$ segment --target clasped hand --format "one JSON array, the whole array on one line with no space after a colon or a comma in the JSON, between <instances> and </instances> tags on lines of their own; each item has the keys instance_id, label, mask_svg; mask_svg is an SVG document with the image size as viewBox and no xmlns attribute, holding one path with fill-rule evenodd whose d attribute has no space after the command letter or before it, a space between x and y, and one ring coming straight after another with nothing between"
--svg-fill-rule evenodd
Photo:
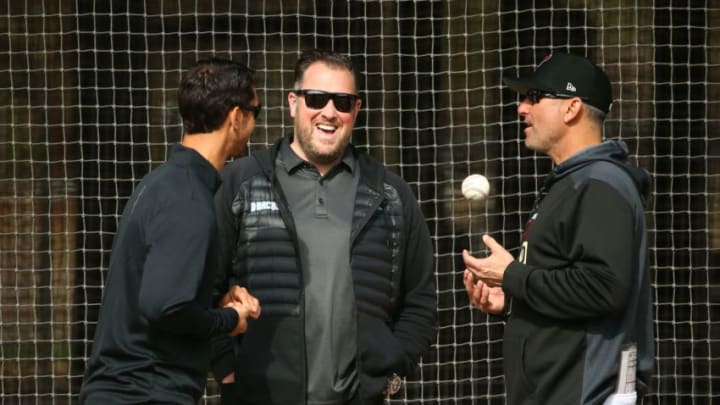
<instances>
[{"instance_id":1,"label":"clasped hand","mask_svg":"<svg viewBox=\"0 0 720 405\"><path fill-rule=\"evenodd\" d=\"M225 308L233 308L238 314L238 322L234 330L229 333L230 336L235 336L245 332L248 326L247 321L248 317L256 319L260 316L261 310L260 304L258 300L248 292L246 288L235 285L223 296L218 306Z\"/></svg>"}]
</instances>

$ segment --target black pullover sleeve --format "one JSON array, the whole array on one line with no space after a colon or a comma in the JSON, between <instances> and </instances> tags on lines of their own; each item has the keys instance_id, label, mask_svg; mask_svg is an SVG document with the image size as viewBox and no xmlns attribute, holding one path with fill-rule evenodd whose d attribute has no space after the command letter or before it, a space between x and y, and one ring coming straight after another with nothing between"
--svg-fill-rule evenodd
<instances>
[{"instance_id":1,"label":"black pullover sleeve","mask_svg":"<svg viewBox=\"0 0 720 405\"><path fill-rule=\"evenodd\" d=\"M173 205L160 210L147 221L146 236L149 248L140 285L139 300L139 309L151 325L173 333L193 335L203 337L229 333L233 330L238 320L238 314L232 309L212 309L210 296L215 270L206 271L209 250L213 248L216 229L216 220L212 210L207 208L203 201L193 200Z\"/></svg>"}]
</instances>

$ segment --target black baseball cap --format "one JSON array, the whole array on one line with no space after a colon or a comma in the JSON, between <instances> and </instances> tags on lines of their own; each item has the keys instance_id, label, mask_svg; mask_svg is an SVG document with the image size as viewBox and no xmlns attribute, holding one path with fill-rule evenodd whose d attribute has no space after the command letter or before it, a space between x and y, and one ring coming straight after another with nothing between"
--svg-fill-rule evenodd
<instances>
[{"instance_id":1,"label":"black baseball cap","mask_svg":"<svg viewBox=\"0 0 720 405\"><path fill-rule=\"evenodd\" d=\"M503 82L516 92L525 95L532 90L559 96L574 97L579 97L585 102L607 113L610 109L612 102L612 89L607 75L598 67L584 57L566 53L553 53L546 56L531 75L523 77L504 78Z\"/></svg>"}]
</instances>

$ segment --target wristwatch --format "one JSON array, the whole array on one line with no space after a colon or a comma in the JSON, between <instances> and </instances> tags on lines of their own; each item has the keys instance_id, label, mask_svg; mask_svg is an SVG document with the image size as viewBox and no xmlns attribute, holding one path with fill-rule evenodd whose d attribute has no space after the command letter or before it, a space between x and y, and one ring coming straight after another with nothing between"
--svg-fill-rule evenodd
<instances>
[{"instance_id":1,"label":"wristwatch","mask_svg":"<svg viewBox=\"0 0 720 405\"><path fill-rule=\"evenodd\" d=\"M382 394L386 396L391 396L395 394L400 390L402 383L402 379L394 372L388 379L386 387Z\"/></svg>"}]
</instances>

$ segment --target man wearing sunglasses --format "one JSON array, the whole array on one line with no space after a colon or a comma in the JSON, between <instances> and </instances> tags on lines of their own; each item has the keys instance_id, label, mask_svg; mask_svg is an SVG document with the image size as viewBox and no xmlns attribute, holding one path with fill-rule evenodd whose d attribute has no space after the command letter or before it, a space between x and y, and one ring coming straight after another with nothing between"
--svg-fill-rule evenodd
<instances>
[{"instance_id":1,"label":"man wearing sunglasses","mask_svg":"<svg viewBox=\"0 0 720 405\"><path fill-rule=\"evenodd\" d=\"M522 236L522 245L517 259L487 234L482 238L491 253L486 258L477 258L463 251L465 266L464 281L471 303L484 312L504 316L506 321L503 346L507 401L509 405L532 404L635 404L638 396L649 389L654 362L653 315L644 206L649 196L649 177L646 172L627 163L627 147L620 141L603 141L603 121L612 104L611 85L605 73L585 58L569 54L552 54L546 58L531 76L505 79L505 84L523 96L517 110L525 125L525 143L528 148L548 155L556 165L543 184Z\"/></svg>"},{"instance_id":2,"label":"man wearing sunglasses","mask_svg":"<svg viewBox=\"0 0 720 405\"><path fill-rule=\"evenodd\" d=\"M415 196L404 181L349 143L360 105L354 69L348 56L321 50L304 51L296 64L294 88L288 94L289 113L294 120L294 130L269 148L232 163L223 171L223 184L217 199L219 220L231 259L228 268L230 281L244 286L261 301L264 315L249 324L248 331L241 339L222 339L215 344L214 374L221 384L222 404L293 405L379 404L400 389L402 378L416 370L418 359L434 342L436 308L433 249L429 233Z\"/></svg>"},{"instance_id":3,"label":"man wearing sunglasses","mask_svg":"<svg viewBox=\"0 0 720 405\"><path fill-rule=\"evenodd\" d=\"M224 59L200 60L183 75L178 91L178 108L183 121L184 136L181 143L173 146L169 160L147 175L137 186L125 207L114 242L93 346L80 395L80 403L89 405L136 404L197 404L204 391L209 369L211 336L244 333L248 317L258 317L260 309L256 299L237 286L220 301L220 309L212 299L213 285L217 271L217 226L213 198L219 182L218 172L229 157L247 154L247 142L255 127L255 118L260 107L252 71L242 64Z\"/></svg>"}]
</instances>

